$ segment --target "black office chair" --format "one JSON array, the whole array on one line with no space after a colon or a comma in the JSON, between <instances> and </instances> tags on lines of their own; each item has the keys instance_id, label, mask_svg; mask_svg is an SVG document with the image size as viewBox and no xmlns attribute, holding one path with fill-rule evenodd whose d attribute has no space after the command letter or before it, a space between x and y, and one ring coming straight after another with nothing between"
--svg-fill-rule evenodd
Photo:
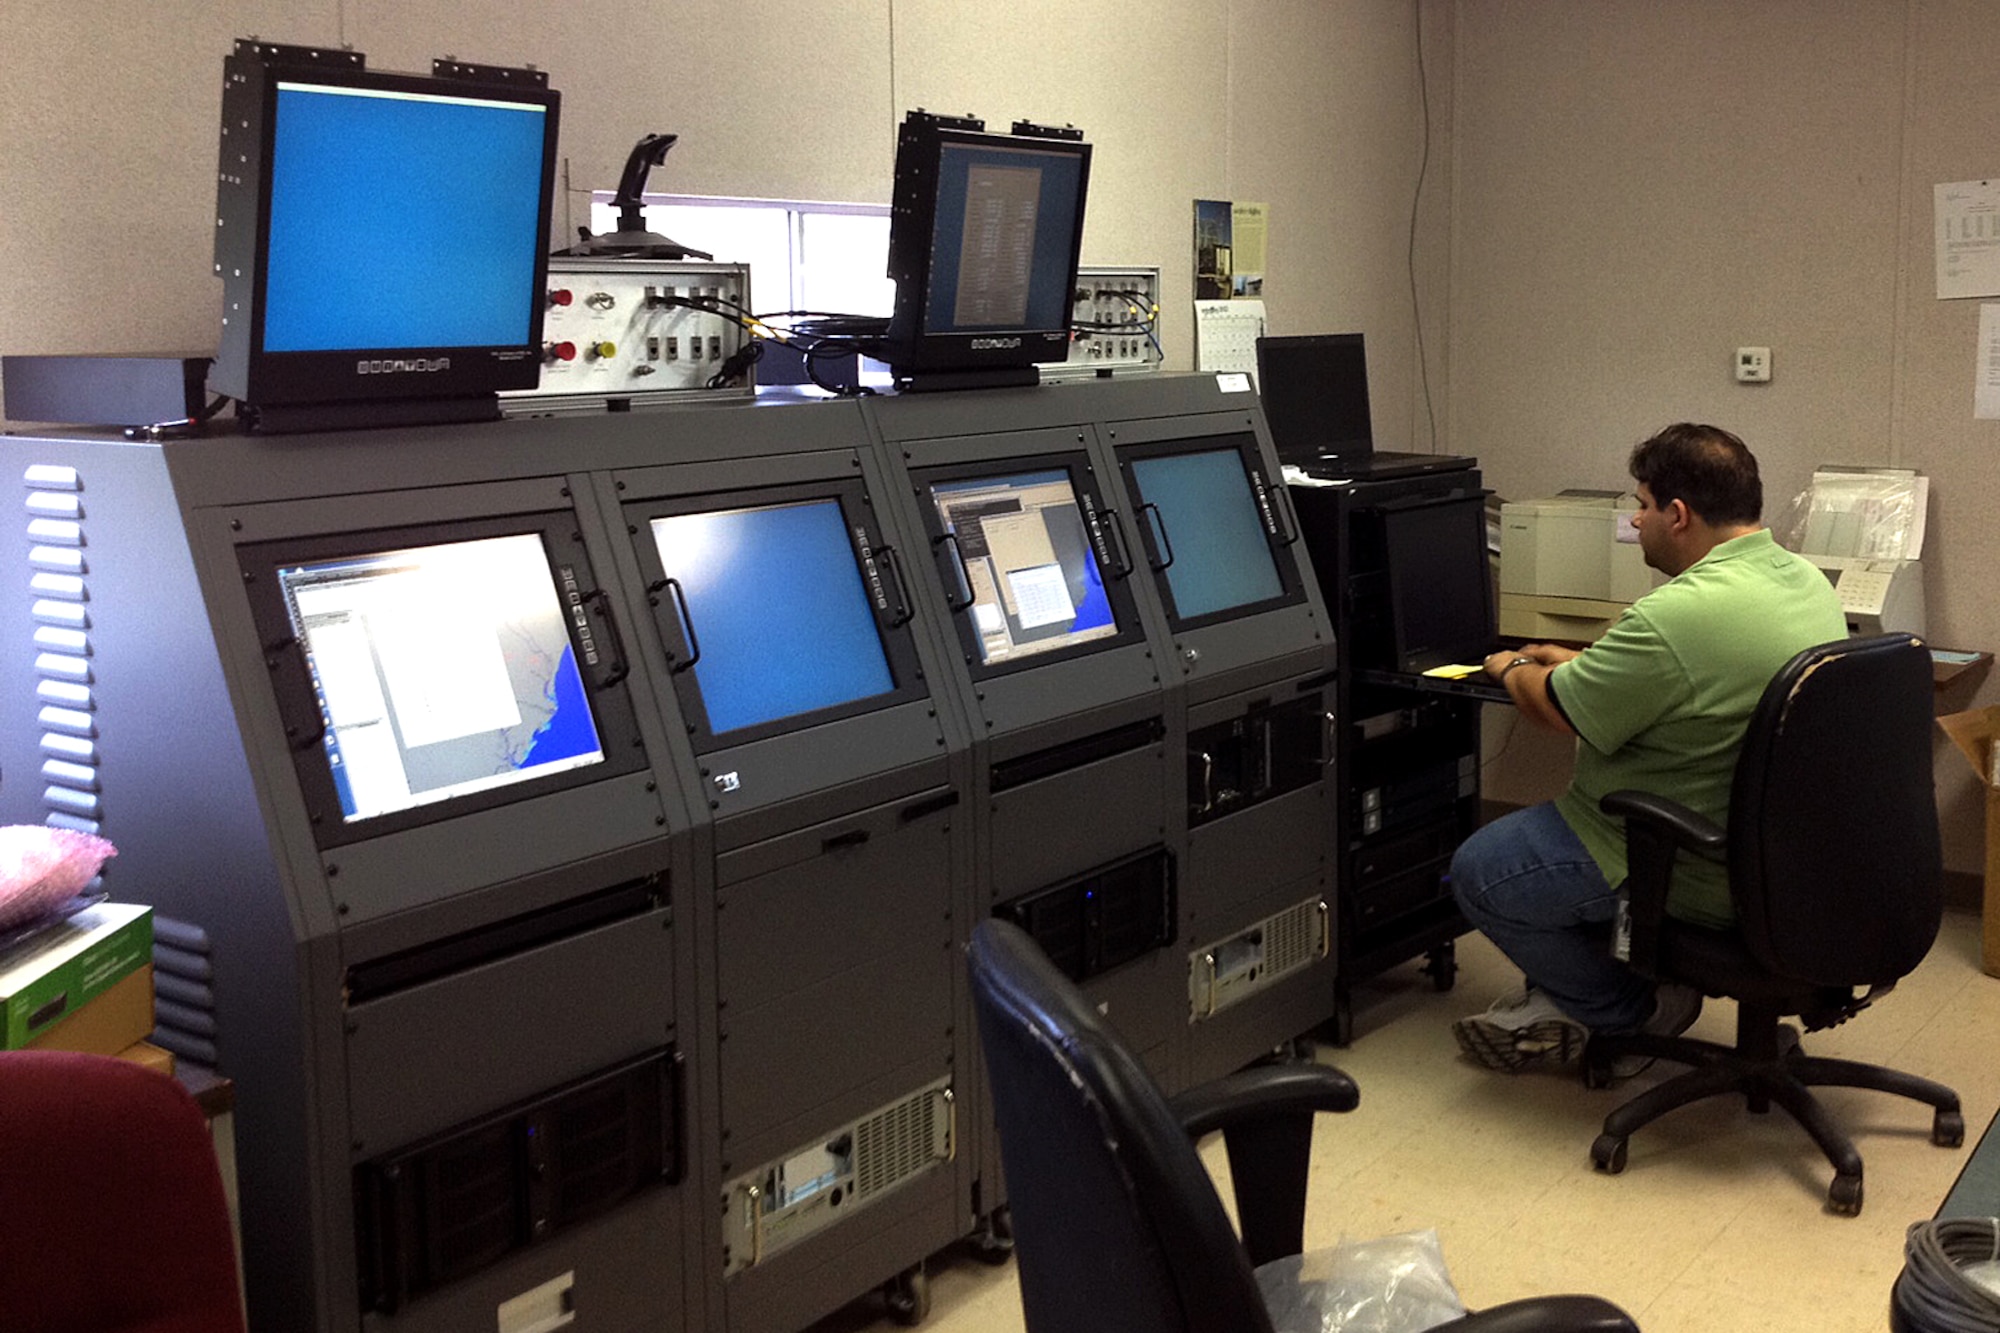
<instances>
[{"instance_id":1,"label":"black office chair","mask_svg":"<svg viewBox=\"0 0 2000 1333\"><path fill-rule=\"evenodd\" d=\"M1301 1063L1256 1066L1183 1094L1171 1103L1092 1007L1022 930L1005 921L987 920L972 932L970 972L1000 1138L1028 1333L1208 1333L1224 1329L1268 1333L1273 1329L1251 1267L1301 1250L1313 1113L1353 1109L1359 1098L1353 1082L1336 1069ZM1502 1305L1440 1326L1458 1333L1636 1333L1636 1327L1616 1306L1589 1296L1556 1296ZM1244 1239L1239 1243L1193 1145L1193 1138L1216 1129L1224 1131Z\"/></svg>"},{"instance_id":2,"label":"black office chair","mask_svg":"<svg viewBox=\"0 0 2000 1333\"><path fill-rule=\"evenodd\" d=\"M1941 918L1941 854L1932 769L1933 674L1929 651L1912 635L1896 634L1826 644L1800 653L1775 675L1753 713L1735 771L1726 831L1674 802L1631 790L1608 794L1601 808L1627 820L1632 963L1642 974L1738 1000L1734 1048L1680 1036L1592 1036L1585 1053L1585 1079L1603 1087L1619 1056L1652 1056L1694 1066L1612 1111L1590 1152L1596 1168L1614 1174L1625 1169L1629 1135L1671 1110L1721 1093L1741 1093L1754 1113L1778 1103L1801 1123L1834 1165L1828 1210L1852 1216L1863 1206L1863 1164L1856 1149L1809 1090L1812 1085L1853 1086L1894 1093L1933 1105L1932 1142L1948 1148L1961 1145L1965 1128L1956 1093L1928 1079L1861 1063L1805 1055L1798 1030L1780 1020L1795 1015L1809 1032L1852 1018L1917 966L1933 944ZM1726 861L1738 923L1733 930L1703 929L1665 916L1666 889L1674 856L1682 850Z\"/></svg>"}]
</instances>

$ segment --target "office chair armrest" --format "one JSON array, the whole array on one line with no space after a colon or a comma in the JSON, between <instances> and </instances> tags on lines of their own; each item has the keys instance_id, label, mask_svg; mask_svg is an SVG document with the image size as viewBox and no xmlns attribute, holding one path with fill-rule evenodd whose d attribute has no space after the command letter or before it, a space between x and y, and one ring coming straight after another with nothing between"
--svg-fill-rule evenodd
<instances>
[{"instance_id":1,"label":"office chair armrest","mask_svg":"<svg viewBox=\"0 0 2000 1333\"><path fill-rule=\"evenodd\" d=\"M1718 861L1727 854L1726 829L1675 801L1642 791L1626 789L1609 793L1600 800L1600 809L1625 821L1627 848L1627 878L1624 885L1631 928L1626 961L1644 977L1657 977L1658 937L1666 916L1666 905L1675 856L1683 848Z\"/></svg>"},{"instance_id":2,"label":"office chair armrest","mask_svg":"<svg viewBox=\"0 0 2000 1333\"><path fill-rule=\"evenodd\" d=\"M1303 1245L1303 1228L1314 1115L1319 1112L1346 1112L1358 1105L1359 1093L1353 1080L1338 1070L1313 1063L1291 1062L1254 1066L1171 1097L1169 1106L1191 1139L1219 1129L1224 1133L1243 1245L1253 1266L1300 1253Z\"/></svg>"},{"instance_id":3,"label":"office chair armrest","mask_svg":"<svg viewBox=\"0 0 2000 1333\"><path fill-rule=\"evenodd\" d=\"M1437 1326L1437 1333L1640 1333L1637 1325L1621 1308L1597 1297L1584 1295L1556 1295L1524 1299L1491 1307Z\"/></svg>"},{"instance_id":4,"label":"office chair armrest","mask_svg":"<svg viewBox=\"0 0 2000 1333\"><path fill-rule=\"evenodd\" d=\"M1634 820L1640 820L1670 837L1676 845L1719 859L1727 853L1727 836L1724 827L1676 802L1644 791L1625 789L1609 793L1600 799L1600 807L1605 813L1625 819L1629 830Z\"/></svg>"},{"instance_id":5,"label":"office chair armrest","mask_svg":"<svg viewBox=\"0 0 2000 1333\"><path fill-rule=\"evenodd\" d=\"M1351 1111L1358 1105L1359 1089L1349 1076L1333 1067L1301 1062L1256 1065L1187 1090L1169 1099L1170 1107L1190 1138L1198 1138L1236 1123L1282 1115Z\"/></svg>"}]
</instances>

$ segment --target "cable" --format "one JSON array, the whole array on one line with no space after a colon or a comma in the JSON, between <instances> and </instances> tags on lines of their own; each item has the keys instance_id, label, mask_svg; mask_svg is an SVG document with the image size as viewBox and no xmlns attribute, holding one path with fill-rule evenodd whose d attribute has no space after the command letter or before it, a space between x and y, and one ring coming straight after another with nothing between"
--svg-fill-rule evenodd
<instances>
[{"instance_id":1,"label":"cable","mask_svg":"<svg viewBox=\"0 0 2000 1333\"><path fill-rule=\"evenodd\" d=\"M2000 1296L1967 1277L1962 1269L1971 1263L2000 1262L2000 1217L1931 1219L1914 1223L1906 1230L1905 1265L1892 1288L1892 1321L1899 1333L1991 1333L2000 1328Z\"/></svg>"},{"instance_id":2,"label":"cable","mask_svg":"<svg viewBox=\"0 0 2000 1333\"><path fill-rule=\"evenodd\" d=\"M1421 196L1427 172L1431 143L1431 127L1428 102L1428 84L1423 52L1421 0L1413 0L1412 11L1415 27L1415 49L1422 114L1422 149L1416 185L1413 194L1410 217L1407 262L1421 383L1429 428L1430 449L1434 454L1437 449L1437 430L1429 378L1416 266L1417 235Z\"/></svg>"}]
</instances>

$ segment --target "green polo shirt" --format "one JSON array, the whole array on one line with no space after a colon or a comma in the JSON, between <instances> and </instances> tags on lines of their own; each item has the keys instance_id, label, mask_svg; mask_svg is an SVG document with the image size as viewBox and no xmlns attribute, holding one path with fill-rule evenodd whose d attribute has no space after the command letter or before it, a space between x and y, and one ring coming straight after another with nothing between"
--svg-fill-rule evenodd
<instances>
[{"instance_id":1,"label":"green polo shirt","mask_svg":"<svg viewBox=\"0 0 2000 1333\"><path fill-rule=\"evenodd\" d=\"M1720 824L1726 823L1734 766L1750 714L1776 670L1805 648L1846 637L1845 620L1830 582L1814 565L1778 546L1767 528L1719 544L1694 565L1634 603L1601 639L1551 672L1550 688L1578 736L1573 781L1555 804L1614 887L1627 875L1624 825L1600 811L1599 798L1615 789L1639 789L1671 799ZM1726 927L1734 919L1725 866L1685 853L1678 857L1668 907L1671 916L1698 924Z\"/></svg>"}]
</instances>

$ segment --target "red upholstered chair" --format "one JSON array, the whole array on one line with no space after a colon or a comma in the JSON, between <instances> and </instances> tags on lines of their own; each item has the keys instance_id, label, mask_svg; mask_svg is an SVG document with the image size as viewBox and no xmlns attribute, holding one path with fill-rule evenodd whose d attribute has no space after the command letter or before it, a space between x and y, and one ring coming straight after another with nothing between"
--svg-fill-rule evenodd
<instances>
[{"instance_id":1,"label":"red upholstered chair","mask_svg":"<svg viewBox=\"0 0 2000 1333\"><path fill-rule=\"evenodd\" d=\"M0 1326L12 1333L243 1333L233 1240L224 1192L205 1118L191 1097L171 1078L115 1058L54 1051L0 1052Z\"/></svg>"}]
</instances>

